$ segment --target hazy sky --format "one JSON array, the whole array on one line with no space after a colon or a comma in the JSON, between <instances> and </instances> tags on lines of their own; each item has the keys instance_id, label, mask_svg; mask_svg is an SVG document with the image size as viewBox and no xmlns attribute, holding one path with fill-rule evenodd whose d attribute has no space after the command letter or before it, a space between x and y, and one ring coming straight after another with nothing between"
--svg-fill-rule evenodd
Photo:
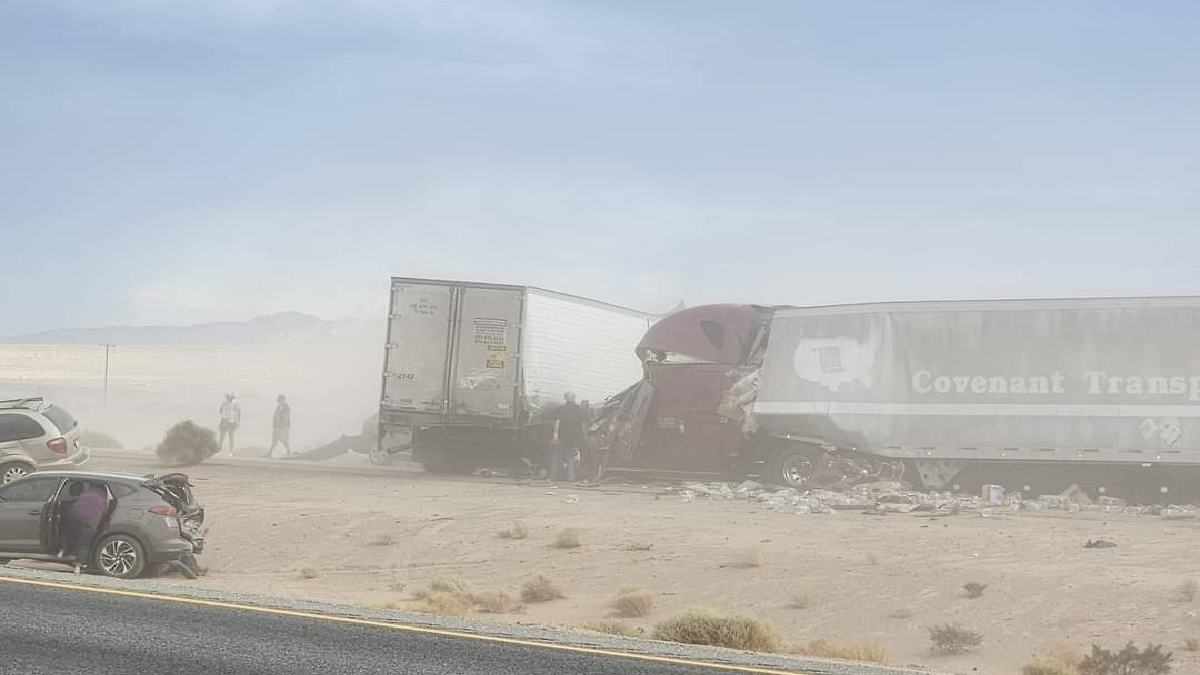
<instances>
[{"instance_id":1,"label":"hazy sky","mask_svg":"<svg viewBox=\"0 0 1200 675\"><path fill-rule=\"evenodd\" d=\"M281 2L261 0L58 2L0 2L0 220L7 272L0 295L0 335L64 326L240 319L268 311L299 310L331 317L383 315L388 275L437 276L535 284L651 309L724 300L798 304L891 299L1200 292L1200 5L1192 2L633 2L379 1Z\"/></svg>"}]
</instances>

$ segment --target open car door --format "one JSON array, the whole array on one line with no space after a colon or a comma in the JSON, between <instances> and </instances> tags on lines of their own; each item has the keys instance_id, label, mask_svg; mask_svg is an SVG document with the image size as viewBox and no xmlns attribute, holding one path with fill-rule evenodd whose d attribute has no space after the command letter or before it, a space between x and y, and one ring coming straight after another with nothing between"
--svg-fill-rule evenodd
<instances>
[{"instance_id":1,"label":"open car door","mask_svg":"<svg viewBox=\"0 0 1200 675\"><path fill-rule=\"evenodd\" d=\"M58 485L50 494L46 501L41 514L40 536L41 552L47 555L55 555L63 548L63 512L66 506L61 497L66 494L66 486L69 481L63 480Z\"/></svg>"}]
</instances>

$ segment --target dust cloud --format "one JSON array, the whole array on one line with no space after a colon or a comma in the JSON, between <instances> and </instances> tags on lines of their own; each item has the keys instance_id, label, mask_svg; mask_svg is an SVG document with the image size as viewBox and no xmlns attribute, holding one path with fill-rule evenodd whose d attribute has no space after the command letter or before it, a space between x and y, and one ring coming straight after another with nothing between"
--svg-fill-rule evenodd
<instances>
[{"instance_id":1,"label":"dust cloud","mask_svg":"<svg viewBox=\"0 0 1200 675\"><path fill-rule=\"evenodd\" d=\"M377 411L385 335L382 323L341 334L243 345L116 345L109 350L107 395L105 391L105 346L84 344L0 344L0 398L43 396L68 408L79 420L82 429L107 433L129 449L153 450L171 426L187 418L204 427L218 427L218 409L226 393L236 394L243 413L237 439L240 454L265 454L270 441L273 412L278 394L285 394L292 407L292 450L314 448L342 435L360 433L364 420Z\"/></svg>"}]
</instances>

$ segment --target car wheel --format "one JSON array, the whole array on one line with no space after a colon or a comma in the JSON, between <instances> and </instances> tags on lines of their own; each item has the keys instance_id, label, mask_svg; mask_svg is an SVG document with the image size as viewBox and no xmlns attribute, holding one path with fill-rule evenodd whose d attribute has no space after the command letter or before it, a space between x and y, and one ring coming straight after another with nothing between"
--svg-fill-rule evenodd
<instances>
[{"instance_id":1,"label":"car wheel","mask_svg":"<svg viewBox=\"0 0 1200 675\"><path fill-rule=\"evenodd\" d=\"M768 482L793 488L802 489L808 487L817 470L817 461L813 453L798 449L783 449L778 452L768 464Z\"/></svg>"},{"instance_id":2,"label":"car wheel","mask_svg":"<svg viewBox=\"0 0 1200 675\"><path fill-rule=\"evenodd\" d=\"M0 466L0 485L7 484L33 473L34 468L28 464L23 462L10 462Z\"/></svg>"},{"instance_id":3,"label":"car wheel","mask_svg":"<svg viewBox=\"0 0 1200 675\"><path fill-rule=\"evenodd\" d=\"M126 535L119 534L104 538L100 543L95 554L95 565L100 571L109 576L121 579L132 579L141 576L146 568L146 558L143 546L135 539Z\"/></svg>"}]
</instances>

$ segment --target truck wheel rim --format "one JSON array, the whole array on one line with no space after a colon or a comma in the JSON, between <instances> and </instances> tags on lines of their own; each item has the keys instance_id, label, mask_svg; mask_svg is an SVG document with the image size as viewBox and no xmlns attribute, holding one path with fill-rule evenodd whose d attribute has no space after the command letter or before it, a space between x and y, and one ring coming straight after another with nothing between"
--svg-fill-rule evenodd
<instances>
[{"instance_id":1,"label":"truck wheel rim","mask_svg":"<svg viewBox=\"0 0 1200 675\"><path fill-rule=\"evenodd\" d=\"M107 574L114 576L123 576L129 574L137 564L137 552L133 545L126 541L118 539L109 542L103 547L100 557L100 565Z\"/></svg>"},{"instance_id":2,"label":"truck wheel rim","mask_svg":"<svg viewBox=\"0 0 1200 675\"><path fill-rule=\"evenodd\" d=\"M813 471L812 463L808 458L802 457L797 457L788 461L783 467L783 478L790 484L801 484L806 483Z\"/></svg>"},{"instance_id":3,"label":"truck wheel rim","mask_svg":"<svg viewBox=\"0 0 1200 675\"><path fill-rule=\"evenodd\" d=\"M0 484L6 484L24 477L28 475L28 470L22 466L13 466L5 470Z\"/></svg>"}]
</instances>

